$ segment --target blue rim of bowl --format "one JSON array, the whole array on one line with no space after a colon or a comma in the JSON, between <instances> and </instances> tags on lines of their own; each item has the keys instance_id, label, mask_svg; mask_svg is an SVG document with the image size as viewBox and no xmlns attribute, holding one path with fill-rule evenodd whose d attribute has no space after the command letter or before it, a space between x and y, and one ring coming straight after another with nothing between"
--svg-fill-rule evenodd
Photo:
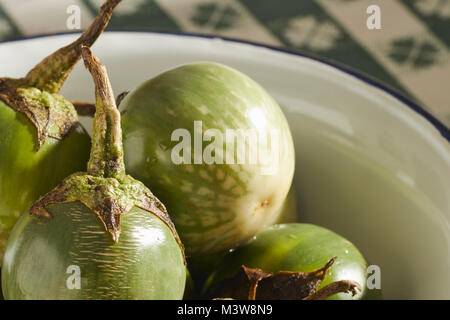
<instances>
[{"instance_id":1,"label":"blue rim of bowl","mask_svg":"<svg viewBox=\"0 0 450 320\"><path fill-rule=\"evenodd\" d=\"M179 32L167 31L129 30L114 29L112 30L106 30L105 33L117 33L121 32L157 34L209 39L220 39L228 42L239 43L271 50L292 55L306 58L326 64L352 76L387 93L395 98L414 111L422 116L432 124L450 144L450 129L434 116L400 90L396 89L385 83L365 73L331 59L308 52L300 50L295 50L244 40L224 37L223 36L203 34ZM71 32L62 32L47 34L40 34L32 36L27 36L1 41L0 44L4 43L21 41L47 37L80 34L79 30Z\"/></svg>"}]
</instances>

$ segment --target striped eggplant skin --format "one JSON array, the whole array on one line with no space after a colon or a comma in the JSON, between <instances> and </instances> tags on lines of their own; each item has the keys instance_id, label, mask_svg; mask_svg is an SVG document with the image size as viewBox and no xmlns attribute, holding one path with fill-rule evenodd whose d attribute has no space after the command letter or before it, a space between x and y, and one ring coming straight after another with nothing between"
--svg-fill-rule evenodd
<instances>
[{"instance_id":1,"label":"striped eggplant skin","mask_svg":"<svg viewBox=\"0 0 450 320\"><path fill-rule=\"evenodd\" d=\"M111 235L107 232L99 217L80 202L47 206L47 210L52 215L51 219L37 218L25 213L14 228L6 251L2 273L3 292L5 299L49 299L100 300L119 299L123 300L144 299L154 299L175 300L182 299L186 280L186 269L182 252L170 229L160 219L146 211L135 207L127 213L121 216L121 233L118 243L113 242Z\"/></svg>"},{"instance_id":2,"label":"striped eggplant skin","mask_svg":"<svg viewBox=\"0 0 450 320\"><path fill-rule=\"evenodd\" d=\"M3 257L9 235L15 224L23 212L27 211L36 200L56 186L60 181L72 173L85 170L90 152L90 138L87 132L80 126L62 140L49 137L37 152L37 136L36 129L31 122L25 115L14 110L0 100L0 266Z\"/></svg>"},{"instance_id":3,"label":"striped eggplant skin","mask_svg":"<svg viewBox=\"0 0 450 320\"><path fill-rule=\"evenodd\" d=\"M189 256L208 254L235 247L275 221L291 185L294 171L294 148L291 133L286 120L278 104L259 84L239 71L217 63L204 62L185 65L172 69L144 83L129 93L121 103L124 151L127 170L130 174L152 188L152 192L166 205ZM218 132L225 138L227 130L240 130L265 134L275 131L278 139L269 140L259 139L253 144L247 140L244 149L249 155L252 147L259 152L266 152L272 141L278 142L277 164L273 161L274 173L268 174L263 172L264 164L247 159L238 164L237 149L227 148L229 140L216 138L212 131ZM188 129L191 139L191 163L176 164L172 158L175 147L182 141L173 139L172 134L178 129ZM195 158L199 154L195 148L196 133L211 137L209 141L203 141L200 157L213 142L218 147L215 151L216 163L209 163L202 159L196 165ZM227 160L227 155L234 152L235 162ZM194 125L194 121L201 121L201 133Z\"/></svg>"},{"instance_id":4,"label":"striped eggplant skin","mask_svg":"<svg viewBox=\"0 0 450 320\"><path fill-rule=\"evenodd\" d=\"M343 280L350 280L358 282L362 289L358 294L353 297L346 293L340 293L330 296L328 300L335 300L362 299L366 294L367 262L355 245L340 235L326 228L316 225L301 223L285 223L271 226L259 233L247 243L230 253L220 261L219 266L209 277L204 287L204 293L212 293L216 284L232 278L238 273L242 265L251 268L259 268L265 271L275 273L279 271L310 272L322 268L332 257L337 257L336 261L327 272L326 276L319 289L333 282Z\"/></svg>"}]
</instances>

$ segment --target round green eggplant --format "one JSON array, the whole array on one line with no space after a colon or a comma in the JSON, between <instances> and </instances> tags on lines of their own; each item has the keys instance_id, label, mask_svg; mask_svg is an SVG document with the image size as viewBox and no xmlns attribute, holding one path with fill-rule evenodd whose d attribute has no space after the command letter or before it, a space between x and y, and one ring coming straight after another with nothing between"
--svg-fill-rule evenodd
<instances>
[{"instance_id":1,"label":"round green eggplant","mask_svg":"<svg viewBox=\"0 0 450 320\"><path fill-rule=\"evenodd\" d=\"M152 191L166 206L189 256L209 254L232 248L246 241L263 228L275 222L291 185L294 171L294 148L290 129L282 111L276 102L261 86L244 74L221 64L205 62L181 66L166 72L144 83L129 93L121 103L123 136L126 166L129 173L145 184L152 186ZM248 136L247 140L232 139L232 134Z\"/></svg>"},{"instance_id":2,"label":"round green eggplant","mask_svg":"<svg viewBox=\"0 0 450 320\"><path fill-rule=\"evenodd\" d=\"M366 279L367 265L366 261L360 252L352 243L341 236L325 228L310 224L290 223L288 224L280 224L272 226L259 233L246 244L238 248L225 257L220 263L218 268L211 274L206 283L204 289L205 294L212 293L217 285L234 277L239 271L242 265L251 268L258 268L268 272L288 271L301 272L310 272L322 268L333 256L338 258L328 270L325 278L320 285L318 289L322 288L330 283L342 280L350 280L355 281L360 285L362 290L353 297L349 294L341 293L330 296L329 299L361 299L366 293Z\"/></svg>"},{"instance_id":3,"label":"round green eggplant","mask_svg":"<svg viewBox=\"0 0 450 320\"><path fill-rule=\"evenodd\" d=\"M8 245L2 269L2 280L4 299L88 299L103 300L110 299L182 299L185 287L186 273L182 252L171 231L162 220L146 211L135 207L121 218L121 237L119 242L115 243L99 218L81 202L50 205L46 209L52 215L51 219L36 218L27 213L23 215L13 230Z\"/></svg>"},{"instance_id":4,"label":"round green eggplant","mask_svg":"<svg viewBox=\"0 0 450 320\"><path fill-rule=\"evenodd\" d=\"M29 119L23 114L14 110L0 100L0 266L2 260L9 234L22 213L28 210L35 201L54 187L64 178L72 173L85 170L90 151L90 137L81 126L74 130L63 140L59 140L49 137L37 152L37 136L36 129Z\"/></svg>"}]
</instances>

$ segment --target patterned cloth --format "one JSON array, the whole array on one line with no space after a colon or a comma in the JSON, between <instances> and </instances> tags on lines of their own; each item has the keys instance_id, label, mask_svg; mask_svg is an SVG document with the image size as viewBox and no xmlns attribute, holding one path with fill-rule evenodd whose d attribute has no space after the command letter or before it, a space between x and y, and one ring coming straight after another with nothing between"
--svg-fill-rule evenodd
<instances>
[{"instance_id":1,"label":"patterned cloth","mask_svg":"<svg viewBox=\"0 0 450 320\"><path fill-rule=\"evenodd\" d=\"M250 41L311 53L328 58L370 75L402 91L420 103L442 122L450 128L450 0L123 0L115 12L108 30L146 30L210 34ZM0 0L0 41L42 34L70 31L67 22L71 12L68 8L74 5L79 9L82 30L91 22L103 0ZM381 29L368 29L367 22L374 12L367 8L375 4L380 10Z\"/></svg>"}]
</instances>

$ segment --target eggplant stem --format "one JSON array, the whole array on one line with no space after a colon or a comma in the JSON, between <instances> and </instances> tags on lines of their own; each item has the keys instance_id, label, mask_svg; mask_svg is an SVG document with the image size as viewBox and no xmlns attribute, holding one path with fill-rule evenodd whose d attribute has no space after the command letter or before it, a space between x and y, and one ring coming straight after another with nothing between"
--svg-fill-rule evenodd
<instances>
[{"instance_id":1,"label":"eggplant stem","mask_svg":"<svg viewBox=\"0 0 450 320\"><path fill-rule=\"evenodd\" d=\"M81 116L86 116L93 117L95 114L95 104L93 103L82 101L71 101L71 102L76 110L78 115Z\"/></svg>"},{"instance_id":2,"label":"eggplant stem","mask_svg":"<svg viewBox=\"0 0 450 320\"><path fill-rule=\"evenodd\" d=\"M95 18L93 22L79 38L72 43L58 50L44 59L31 70L28 73L21 81L25 86L32 87L51 93L57 93L61 88L73 68L81 57L81 46L91 46L101 34L106 27L116 6L122 1L120 0L106 0L100 9L98 14Z\"/></svg>"},{"instance_id":3,"label":"eggplant stem","mask_svg":"<svg viewBox=\"0 0 450 320\"><path fill-rule=\"evenodd\" d=\"M120 104L125 97L129 94L130 90L126 90L128 91L125 91L119 94L116 98L116 105L119 107Z\"/></svg>"},{"instance_id":4,"label":"eggplant stem","mask_svg":"<svg viewBox=\"0 0 450 320\"><path fill-rule=\"evenodd\" d=\"M125 176L125 168L123 156L122 133L120 121L120 113L117 108L112 88L107 73L106 67L102 65L99 59L93 55L89 47L82 46L81 51L85 66L91 74L95 85L96 109L94 119L91 154L88 164L88 173L95 176L99 176L107 178L115 178L119 180Z\"/></svg>"},{"instance_id":5,"label":"eggplant stem","mask_svg":"<svg viewBox=\"0 0 450 320\"><path fill-rule=\"evenodd\" d=\"M249 292L248 299L249 300L256 300L256 293L258 285L258 282L253 282L251 283L250 284Z\"/></svg>"},{"instance_id":6,"label":"eggplant stem","mask_svg":"<svg viewBox=\"0 0 450 320\"><path fill-rule=\"evenodd\" d=\"M266 278L272 277L274 273L268 272L266 272L260 269L256 269L248 268L244 265L241 266L241 267L246 275L249 282L249 287L248 300L256 300L256 294L258 287L260 281Z\"/></svg>"},{"instance_id":7,"label":"eggplant stem","mask_svg":"<svg viewBox=\"0 0 450 320\"><path fill-rule=\"evenodd\" d=\"M88 102L84 101L71 101L71 102L74 106L79 116L87 116L94 117L95 113L95 103ZM119 94L116 98L116 104L118 108L123 99L127 96L130 91L128 90Z\"/></svg>"},{"instance_id":8,"label":"eggplant stem","mask_svg":"<svg viewBox=\"0 0 450 320\"><path fill-rule=\"evenodd\" d=\"M361 286L357 282L349 280L340 280L342 281L337 281L329 284L321 289L310 296L305 298L304 300L325 300L332 295L339 293L349 293L353 296L362 291Z\"/></svg>"}]
</instances>

